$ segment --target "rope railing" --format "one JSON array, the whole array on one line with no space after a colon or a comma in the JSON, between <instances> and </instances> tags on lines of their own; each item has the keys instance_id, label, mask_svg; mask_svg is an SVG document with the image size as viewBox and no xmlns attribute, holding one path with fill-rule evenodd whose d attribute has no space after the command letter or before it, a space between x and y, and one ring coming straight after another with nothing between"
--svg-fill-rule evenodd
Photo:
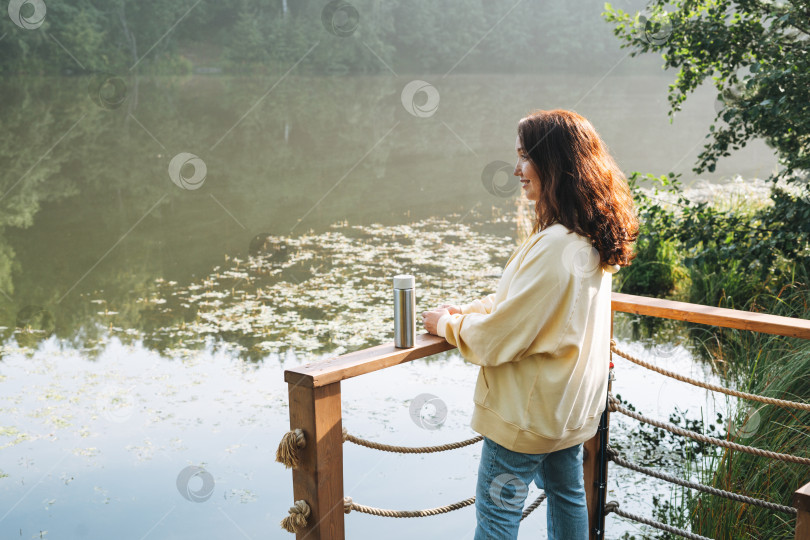
<instances>
[{"instance_id":1,"label":"rope railing","mask_svg":"<svg viewBox=\"0 0 810 540\"><path fill-rule=\"evenodd\" d=\"M525 509L522 514L521 521L530 515L534 510L540 506L540 505L547 497L545 493L543 493L536 498L534 502Z\"/></svg>"},{"instance_id":2,"label":"rope railing","mask_svg":"<svg viewBox=\"0 0 810 540\"><path fill-rule=\"evenodd\" d=\"M457 510L473 504L475 500L475 496L449 505L428 509L407 511L376 508L355 503L348 495L344 499L344 513L348 514L353 510L359 512L382 517L403 518L428 517ZM374 442L349 434L347 428L342 428L343 442L348 441L367 448L396 453L433 453L461 448L482 441L483 437L479 436L462 441L442 445L422 447L405 447ZM276 453L276 461L282 463L289 468L296 468L301 459L297 451L306 447L306 437L302 429L293 429L283 436ZM281 527L290 532L296 532L306 528L311 509L305 500L298 500L289 510L289 515L281 521ZM533 512L546 498L546 493L541 493L522 513L521 521Z\"/></svg>"},{"instance_id":3,"label":"rope railing","mask_svg":"<svg viewBox=\"0 0 810 540\"><path fill-rule=\"evenodd\" d=\"M810 458L768 451L704 435L664 422L650 418L626 408L609 393L609 410L635 419L639 421L697 441L781 461L810 465ZM798 512L796 508L786 506L688 481L632 463L624 459L613 449L608 446L608 458L618 465L645 475L710 494L736 501L796 516ZM610 351L635 364L670 378L712 391L743 399L781 407L802 410L810 410L810 404L780 399L734 390L721 386L697 380L654 365L619 349L615 341L611 340ZM708 539L702 536L627 512L620 510L617 503L610 509L610 502L606 507L606 513L613 512L620 516L690 539Z\"/></svg>"},{"instance_id":4,"label":"rope railing","mask_svg":"<svg viewBox=\"0 0 810 540\"><path fill-rule=\"evenodd\" d=\"M409 447L390 445L375 442L360 438L353 435L349 434L345 427L343 430L343 441L348 441L361 446L382 451L398 453L433 453L457 449L482 441L483 437L479 436L458 442L435 446L415 447Z\"/></svg>"},{"instance_id":5,"label":"rope railing","mask_svg":"<svg viewBox=\"0 0 810 540\"><path fill-rule=\"evenodd\" d=\"M430 509L409 511L394 510L377 508L361 505L353 502L351 497L344 497L344 513L348 513L352 510L368 514L382 517L401 518L427 517L446 513L466 507L473 504L476 501L474 496L459 502L444 506Z\"/></svg>"},{"instance_id":6,"label":"rope railing","mask_svg":"<svg viewBox=\"0 0 810 540\"><path fill-rule=\"evenodd\" d=\"M623 407L611 394L609 398L610 409L642 422L698 441L769 458L810 465L810 458L806 458L759 449L707 436L647 417ZM629 462L620 457L613 448L608 448L608 457L620 466L679 485L745 503L793 515L797 513L795 508L789 507L691 482ZM397 518L426 517L458 510L474 503L475 497L436 508L409 511L384 509L357 504L349 497L344 497L344 510L347 514L353 510L372 515ZM481 436L457 442L434 446L410 447L380 443L349 434L347 428L342 428L342 439L364 447L388 452L412 454L421 453L433 453L458 449L482 441ZM781 406L798 406L803 409L803 404L742 393L693 380L654 366L621 351L611 341L611 351L633 362L668 376L709 389ZM300 458L297 451L306 447L306 438L302 429L294 429L283 436L276 454L276 460L288 467L296 468ZM290 515L282 520L281 526L292 533L305 528L310 510L305 501L298 501L290 509ZM606 513L613 512L621 516L688 538L704 539L705 537L620 510L617 502L615 508L606 505ZM541 504L546 497L543 492L523 513L521 521Z\"/></svg>"},{"instance_id":7,"label":"rope railing","mask_svg":"<svg viewBox=\"0 0 810 540\"><path fill-rule=\"evenodd\" d=\"M611 351L620 356L635 364L668 377L706 389L722 393L731 396L786 408L791 408L810 411L810 404L772 398L760 395L743 392L731 389L717 385L696 380L659 367L631 355L619 349L615 341L611 339Z\"/></svg>"},{"instance_id":8,"label":"rope railing","mask_svg":"<svg viewBox=\"0 0 810 540\"><path fill-rule=\"evenodd\" d=\"M345 426L342 430L342 438L343 442L349 441L360 446L387 452L412 454L419 453L434 453L462 448L484 440L482 436L478 436L462 441L435 446L409 447L378 443L349 434ZM276 461L282 463L288 468L296 468L300 460L299 450L306 447L306 437L302 429L294 429L283 436L276 453Z\"/></svg>"},{"instance_id":9,"label":"rope railing","mask_svg":"<svg viewBox=\"0 0 810 540\"><path fill-rule=\"evenodd\" d=\"M788 462L806 465L810 465L810 458L803 457L769 451L748 446L704 435L664 422L653 419L632 411L624 407L611 395L609 395L610 410L635 419L643 423L666 430L672 433L690 438L699 442L707 443L737 451L768 458Z\"/></svg>"},{"instance_id":10,"label":"rope railing","mask_svg":"<svg viewBox=\"0 0 810 540\"><path fill-rule=\"evenodd\" d=\"M352 501L351 497L344 497L344 512L348 513L352 510L373 515L384 517L402 518L425 517L441 514L460 509L470 505L474 504L476 497L474 496L464 500L450 505L431 509L410 511L404 511L381 509L357 504ZM522 513L521 521L530 515L547 497L545 493L541 493Z\"/></svg>"},{"instance_id":11,"label":"rope railing","mask_svg":"<svg viewBox=\"0 0 810 540\"><path fill-rule=\"evenodd\" d=\"M605 505L605 510L606 514L613 513L619 516L654 527L660 530L674 534L693 540L712 540L712 539L678 528L653 520L624 511L619 508L619 503L615 501L611 501Z\"/></svg>"},{"instance_id":12,"label":"rope railing","mask_svg":"<svg viewBox=\"0 0 810 540\"><path fill-rule=\"evenodd\" d=\"M794 516L797 514L797 510L789 506L785 506L755 498L719 489L699 483L684 480L669 474L654 470L628 461L619 456L615 449L608 447L608 453L609 459L618 465L631 470L672 483L697 490L706 493L726 498L732 500L768 509L781 512Z\"/></svg>"},{"instance_id":13,"label":"rope railing","mask_svg":"<svg viewBox=\"0 0 810 540\"><path fill-rule=\"evenodd\" d=\"M355 503L350 496L345 496L343 501L344 513L348 515L352 510L381 517L400 518L411 518L428 517L450 512L472 505L475 501L475 496L449 505L429 509L408 511L384 509L367 506ZM289 510L289 515L281 521L281 527L290 532L295 533L305 529L308 524L307 520L311 513L309 505L303 500L298 500ZM530 505L523 510L521 521L527 518L547 497L545 493L541 493Z\"/></svg>"}]
</instances>

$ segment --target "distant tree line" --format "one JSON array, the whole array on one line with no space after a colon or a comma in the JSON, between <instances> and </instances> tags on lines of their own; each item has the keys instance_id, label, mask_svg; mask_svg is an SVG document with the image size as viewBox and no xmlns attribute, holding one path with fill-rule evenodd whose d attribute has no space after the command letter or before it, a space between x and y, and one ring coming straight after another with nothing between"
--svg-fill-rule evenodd
<instances>
[{"instance_id":1,"label":"distant tree line","mask_svg":"<svg viewBox=\"0 0 810 540\"><path fill-rule=\"evenodd\" d=\"M601 18L602 0L584 0L574 3L563 0L510 2L491 0L444 0L440 3L415 0L294 0L70 0L32 0L20 5L20 14L0 17L0 72L7 74L79 74L90 71L188 72L194 66L216 67L225 71L285 70L300 61L301 71L326 74L408 72L535 72L547 69L585 70L604 66L605 60L621 56L609 27ZM644 3L637 0L627 2L636 8Z\"/></svg>"}]
</instances>

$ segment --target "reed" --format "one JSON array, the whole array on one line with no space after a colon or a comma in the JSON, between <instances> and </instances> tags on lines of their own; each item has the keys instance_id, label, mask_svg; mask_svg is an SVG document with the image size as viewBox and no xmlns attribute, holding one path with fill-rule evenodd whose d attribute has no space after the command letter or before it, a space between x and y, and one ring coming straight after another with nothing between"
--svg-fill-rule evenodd
<instances>
[{"instance_id":1,"label":"reed","mask_svg":"<svg viewBox=\"0 0 810 540\"><path fill-rule=\"evenodd\" d=\"M731 385L746 391L771 397L810 403L810 341L773 336L752 332L724 330L721 337L713 341L714 347L713 355L723 360L726 367L725 377ZM779 462L756 456L725 450L713 455L685 456L686 472L697 470L700 481L721 489L733 491L791 507L793 491L810 481L810 468L801 465ZM687 515L693 532L716 539L793 539L795 529L795 517L709 495L691 493L678 487L673 490L673 497L680 498L682 515ZM782 453L810 457L810 412L782 408L739 400L730 408L732 412L726 426L727 438L738 443ZM810 318L810 289L803 280L796 281L776 295L762 294L739 306L791 317ZM676 512L668 512L672 518Z\"/></svg>"}]
</instances>

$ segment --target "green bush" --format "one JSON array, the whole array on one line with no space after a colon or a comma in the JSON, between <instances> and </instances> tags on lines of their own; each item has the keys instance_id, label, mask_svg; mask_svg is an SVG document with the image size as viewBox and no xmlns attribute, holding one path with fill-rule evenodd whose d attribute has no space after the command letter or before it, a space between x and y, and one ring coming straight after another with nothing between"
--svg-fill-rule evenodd
<instances>
[{"instance_id":1,"label":"green bush","mask_svg":"<svg viewBox=\"0 0 810 540\"><path fill-rule=\"evenodd\" d=\"M666 297L673 294L678 283L678 279L682 274L679 264L678 250L675 242L662 239L658 237L642 232L636 246L636 255L631 266L624 270L620 275L621 280L617 288L620 292L645 296L660 297Z\"/></svg>"},{"instance_id":2,"label":"green bush","mask_svg":"<svg viewBox=\"0 0 810 540\"><path fill-rule=\"evenodd\" d=\"M639 236L635 248L635 256L631 265L618 273L616 290L624 293L658 297L667 297L675 294L676 288L686 276L681 265L680 247L667 232L673 230L677 225L677 219L674 213L657 197L661 192L657 186L674 188L677 179L673 175L658 177L650 175L643 176L635 171L628 179L636 204L640 222ZM652 194L640 189L639 182L646 179L653 187Z\"/></svg>"},{"instance_id":3,"label":"green bush","mask_svg":"<svg viewBox=\"0 0 810 540\"><path fill-rule=\"evenodd\" d=\"M742 306L761 295L778 295L784 287L793 283L797 274L805 273L810 266L810 193L807 189L790 192L774 185L768 204L755 203L744 198L729 205L706 202L694 203L686 197L677 175L656 177L635 172L627 179L634 193L641 225L634 263L624 271L619 291L649 296L673 296L698 304L729 307ZM651 187L641 190L640 181L646 181Z\"/></svg>"}]
</instances>

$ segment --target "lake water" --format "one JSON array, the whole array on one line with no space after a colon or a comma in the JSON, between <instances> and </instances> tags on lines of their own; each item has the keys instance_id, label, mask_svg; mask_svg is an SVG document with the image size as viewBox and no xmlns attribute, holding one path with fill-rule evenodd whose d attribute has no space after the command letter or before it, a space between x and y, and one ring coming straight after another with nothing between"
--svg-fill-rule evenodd
<instances>
[{"instance_id":1,"label":"lake water","mask_svg":"<svg viewBox=\"0 0 810 540\"><path fill-rule=\"evenodd\" d=\"M289 538L277 525L293 501L291 472L273 461L275 447L290 425L282 367L300 363L293 355L269 355L258 364L244 361L212 347L168 358L139 344L127 345L112 337L93 360L51 338L35 354L6 353L3 368L3 414L13 431L5 431L0 499L6 510L0 525L3 538L31 538L46 530L49 538ZM345 381L342 385L343 423L353 434L376 441L407 445L432 445L474 437L469 425L477 367L465 363L455 351ZM377 452L347 443L344 447L344 491L358 503L385 508L403 509L430 508L473 496L481 443L455 451L430 455L402 455ZM688 411L688 418L710 418L725 407L700 390L656 376L617 358L615 392L650 416L665 419L677 408ZM438 517L396 521L355 513L346 516L347 538L472 538L475 520L472 507ZM667 498L671 492L669 485L611 466L608 500L620 500L624 509L651 517L653 494ZM422 429L409 416L410 401L424 392L438 396L447 406L447 420L436 430ZM176 484L182 471L190 466L203 467L212 477L211 498L197 503L184 499ZM657 359L663 367L715 382L716 378L680 348L674 356ZM610 439L619 447L632 448L637 424L614 414ZM545 505L524 521L519 538L534 538L545 532ZM607 520L608 538L618 538L626 532L638 537L643 531L633 523L611 516ZM623 341L619 344L634 354L650 356L656 350ZM198 477L184 486L195 493L204 489ZM657 465L677 463L680 456L669 456ZM532 501L540 491L532 484L529 497ZM664 444L654 451L669 453ZM629 457L645 461L637 452Z\"/></svg>"},{"instance_id":2,"label":"lake water","mask_svg":"<svg viewBox=\"0 0 810 540\"><path fill-rule=\"evenodd\" d=\"M409 77L287 78L190 77L125 79L126 99L118 109L101 108L89 98L87 79L4 79L0 117L4 129L0 205L0 476L0 538L291 538L277 526L292 501L291 473L273 460L276 446L289 425L283 368L391 340L390 277L403 271L417 275L419 309L491 293L518 236L514 187L502 173L487 188L481 174L495 160L512 164L516 120L534 108L573 108L593 121L625 171L686 172L691 168L713 114L714 93L700 90L671 125L666 116L666 76L450 76L432 81L442 97L435 115L419 118L404 109L401 92ZM468 438L476 368L449 352L343 383L344 425L355 435L401 445L436 444ZM480 445L438 455L401 456L345 445L344 489L357 503L385 508L412 509L443 505L473 496ZM679 405L692 418L710 418L726 405L618 360L616 391L646 414L666 419ZM346 517L348 538L472 538L474 511L468 508L441 517L395 521L354 513ZM609 498L642 515L651 515L651 495L670 488L612 469ZM704 177L714 182L739 173L745 178L766 177L776 161L767 146L753 144ZM448 406L447 421L437 430L423 430L410 419L407 405L421 392L438 395ZM187 467L204 467L214 481L209 500L195 504L178 490L178 478ZM666 366L712 379L683 348L659 358ZM520 538L532 538L546 526L543 506L525 521ZM608 538L638 533L637 526L610 516ZM629 437L634 428L616 417L612 437ZM652 350L627 338L622 344L632 351ZM192 492L210 488L196 476L189 483Z\"/></svg>"}]
</instances>

